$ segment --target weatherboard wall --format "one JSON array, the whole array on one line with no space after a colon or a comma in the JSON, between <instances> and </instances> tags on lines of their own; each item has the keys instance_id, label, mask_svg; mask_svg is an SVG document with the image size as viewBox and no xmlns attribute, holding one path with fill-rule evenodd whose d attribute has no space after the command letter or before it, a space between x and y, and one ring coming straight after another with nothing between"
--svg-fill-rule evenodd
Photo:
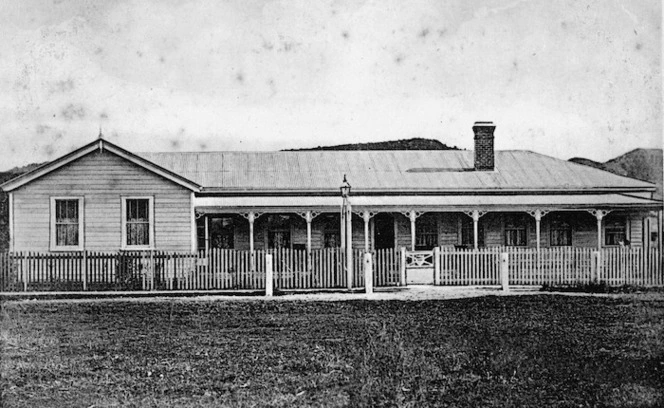
<instances>
[{"instance_id":1,"label":"weatherboard wall","mask_svg":"<svg viewBox=\"0 0 664 408\"><path fill-rule=\"evenodd\" d=\"M121 213L123 196L152 196L154 201L154 249L169 251L191 251L191 191L106 151L95 151L23 186L14 191L14 250L19 251L50 251L50 207L51 197L84 197L84 249L95 251L116 251L122 248L122 228Z\"/></svg>"}]
</instances>

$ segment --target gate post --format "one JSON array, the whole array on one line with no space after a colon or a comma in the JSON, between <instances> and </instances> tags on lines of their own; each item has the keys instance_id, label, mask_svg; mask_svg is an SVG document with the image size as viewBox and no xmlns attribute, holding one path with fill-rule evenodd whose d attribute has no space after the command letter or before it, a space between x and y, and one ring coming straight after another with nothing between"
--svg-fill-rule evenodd
<instances>
[{"instance_id":1,"label":"gate post","mask_svg":"<svg viewBox=\"0 0 664 408\"><path fill-rule=\"evenodd\" d=\"M265 293L266 297L273 297L273 258L272 254L265 254L265 280L266 278L265 287Z\"/></svg>"},{"instance_id":2,"label":"gate post","mask_svg":"<svg viewBox=\"0 0 664 408\"><path fill-rule=\"evenodd\" d=\"M371 252L364 252L364 270L365 286L365 290L367 294L373 294L373 260Z\"/></svg>"},{"instance_id":3,"label":"gate post","mask_svg":"<svg viewBox=\"0 0 664 408\"><path fill-rule=\"evenodd\" d=\"M509 291L509 253L500 253L501 265L501 280L502 290L505 292Z\"/></svg>"},{"instance_id":4,"label":"gate post","mask_svg":"<svg viewBox=\"0 0 664 408\"><path fill-rule=\"evenodd\" d=\"M401 259L400 266L400 286L405 286L406 284L406 250L403 246L400 250L400 255Z\"/></svg>"},{"instance_id":5,"label":"gate post","mask_svg":"<svg viewBox=\"0 0 664 408\"><path fill-rule=\"evenodd\" d=\"M434 285L440 285L441 283L441 270L440 253L440 249L439 247L435 247L433 251L433 255L434 259L433 258L434 270Z\"/></svg>"}]
</instances>

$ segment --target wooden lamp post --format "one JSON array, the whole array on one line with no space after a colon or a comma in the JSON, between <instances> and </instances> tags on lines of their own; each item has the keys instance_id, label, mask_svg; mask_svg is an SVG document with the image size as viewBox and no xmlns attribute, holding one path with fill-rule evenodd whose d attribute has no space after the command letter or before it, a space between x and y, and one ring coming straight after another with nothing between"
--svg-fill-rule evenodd
<instances>
[{"instance_id":1,"label":"wooden lamp post","mask_svg":"<svg viewBox=\"0 0 664 408\"><path fill-rule=\"evenodd\" d=\"M352 289L353 284L352 233L352 214L350 200L349 198L351 190L351 186L347 180L346 175L345 174L343 180L340 190L342 198L341 221L341 235L342 247L345 248L346 256L346 262L347 284L348 289Z\"/></svg>"}]
</instances>

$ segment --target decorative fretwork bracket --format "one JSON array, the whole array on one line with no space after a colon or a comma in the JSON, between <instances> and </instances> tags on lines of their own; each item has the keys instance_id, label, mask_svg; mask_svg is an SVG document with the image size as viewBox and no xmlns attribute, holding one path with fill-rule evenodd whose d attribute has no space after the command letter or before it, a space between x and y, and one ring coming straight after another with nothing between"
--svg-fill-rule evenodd
<instances>
[{"instance_id":1,"label":"decorative fretwork bracket","mask_svg":"<svg viewBox=\"0 0 664 408\"><path fill-rule=\"evenodd\" d=\"M610 210L605 210L591 209L587 209L589 210L585 210L596 217L598 221L600 221L607 215L612 211Z\"/></svg>"},{"instance_id":2,"label":"decorative fretwork bracket","mask_svg":"<svg viewBox=\"0 0 664 408\"><path fill-rule=\"evenodd\" d=\"M320 212L310 211L307 211L303 212L298 212L297 214L303 218L307 223L311 223L314 218L321 214Z\"/></svg>"},{"instance_id":3,"label":"decorative fretwork bracket","mask_svg":"<svg viewBox=\"0 0 664 408\"><path fill-rule=\"evenodd\" d=\"M425 211L420 211L410 210L408 211L402 211L401 213L408 218L411 222L415 222L415 220L427 212Z\"/></svg>"},{"instance_id":4,"label":"decorative fretwork bracket","mask_svg":"<svg viewBox=\"0 0 664 408\"><path fill-rule=\"evenodd\" d=\"M529 214L534 217L536 221L541 221L542 216L543 217L551 211L549 210L545 210L538 209L534 210L528 211L528 215Z\"/></svg>"},{"instance_id":5,"label":"decorative fretwork bracket","mask_svg":"<svg viewBox=\"0 0 664 408\"><path fill-rule=\"evenodd\" d=\"M473 210L471 211L465 211L463 212L474 220L472 221L479 221L479 218L489 212L487 211Z\"/></svg>"},{"instance_id":6,"label":"decorative fretwork bracket","mask_svg":"<svg viewBox=\"0 0 664 408\"><path fill-rule=\"evenodd\" d=\"M241 216L245 218L251 223L252 223L259 217L264 214L261 212L257 212L249 211L251 212L244 213L240 213Z\"/></svg>"},{"instance_id":7,"label":"decorative fretwork bracket","mask_svg":"<svg viewBox=\"0 0 664 408\"><path fill-rule=\"evenodd\" d=\"M368 210L365 210L361 211L353 211L356 215L360 216L364 221L368 223L371 218L372 218L379 213L377 212L376 212Z\"/></svg>"}]
</instances>

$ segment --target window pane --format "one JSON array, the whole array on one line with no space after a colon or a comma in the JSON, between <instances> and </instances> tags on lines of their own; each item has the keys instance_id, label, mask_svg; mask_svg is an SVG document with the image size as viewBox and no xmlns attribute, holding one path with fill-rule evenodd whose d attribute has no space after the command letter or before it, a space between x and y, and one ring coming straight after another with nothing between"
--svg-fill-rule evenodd
<instances>
[{"instance_id":1,"label":"window pane","mask_svg":"<svg viewBox=\"0 0 664 408\"><path fill-rule=\"evenodd\" d=\"M268 241L269 248L290 248L290 231L270 231L269 234L269 243Z\"/></svg>"},{"instance_id":2,"label":"window pane","mask_svg":"<svg viewBox=\"0 0 664 408\"><path fill-rule=\"evenodd\" d=\"M78 224L57 224L56 227L56 246L78 246L79 241L78 236Z\"/></svg>"},{"instance_id":3,"label":"window pane","mask_svg":"<svg viewBox=\"0 0 664 408\"><path fill-rule=\"evenodd\" d=\"M144 246L149 245L149 223L127 223L127 245L134 246Z\"/></svg>"},{"instance_id":4,"label":"window pane","mask_svg":"<svg viewBox=\"0 0 664 408\"><path fill-rule=\"evenodd\" d=\"M619 245L626 242L626 222L625 218L621 217L612 217L607 220L605 228L605 245Z\"/></svg>"},{"instance_id":5,"label":"window pane","mask_svg":"<svg viewBox=\"0 0 664 408\"><path fill-rule=\"evenodd\" d=\"M518 231L518 245L525 245L526 243L526 233L525 229L521 229L519 230Z\"/></svg>"},{"instance_id":6,"label":"window pane","mask_svg":"<svg viewBox=\"0 0 664 408\"><path fill-rule=\"evenodd\" d=\"M571 229L552 229L551 232L551 246L571 246Z\"/></svg>"},{"instance_id":7,"label":"window pane","mask_svg":"<svg viewBox=\"0 0 664 408\"><path fill-rule=\"evenodd\" d=\"M78 221L78 200L56 200L56 222L77 223Z\"/></svg>"},{"instance_id":8,"label":"window pane","mask_svg":"<svg viewBox=\"0 0 664 408\"><path fill-rule=\"evenodd\" d=\"M513 230L506 230L505 233L505 244L508 246L514 246L515 244L515 231Z\"/></svg>"},{"instance_id":9,"label":"window pane","mask_svg":"<svg viewBox=\"0 0 664 408\"><path fill-rule=\"evenodd\" d=\"M606 245L618 245L622 242L623 243L625 243L626 237L626 235L624 231L618 230L607 230L606 235Z\"/></svg>"},{"instance_id":10,"label":"window pane","mask_svg":"<svg viewBox=\"0 0 664 408\"><path fill-rule=\"evenodd\" d=\"M127 221L135 219L134 202L133 200L127 200L126 203L126 219Z\"/></svg>"},{"instance_id":11,"label":"window pane","mask_svg":"<svg viewBox=\"0 0 664 408\"><path fill-rule=\"evenodd\" d=\"M526 246L526 233L525 229L505 229L505 246Z\"/></svg>"},{"instance_id":12,"label":"window pane","mask_svg":"<svg viewBox=\"0 0 664 408\"><path fill-rule=\"evenodd\" d=\"M132 199L130 200L126 200L126 205L127 221L138 221L149 222L149 199Z\"/></svg>"},{"instance_id":13,"label":"window pane","mask_svg":"<svg viewBox=\"0 0 664 408\"><path fill-rule=\"evenodd\" d=\"M148 221L149 219L149 200L137 200L137 219L141 221Z\"/></svg>"},{"instance_id":14,"label":"window pane","mask_svg":"<svg viewBox=\"0 0 664 408\"><path fill-rule=\"evenodd\" d=\"M70 219L78 219L78 201L76 200L68 200L67 203L67 218Z\"/></svg>"}]
</instances>

